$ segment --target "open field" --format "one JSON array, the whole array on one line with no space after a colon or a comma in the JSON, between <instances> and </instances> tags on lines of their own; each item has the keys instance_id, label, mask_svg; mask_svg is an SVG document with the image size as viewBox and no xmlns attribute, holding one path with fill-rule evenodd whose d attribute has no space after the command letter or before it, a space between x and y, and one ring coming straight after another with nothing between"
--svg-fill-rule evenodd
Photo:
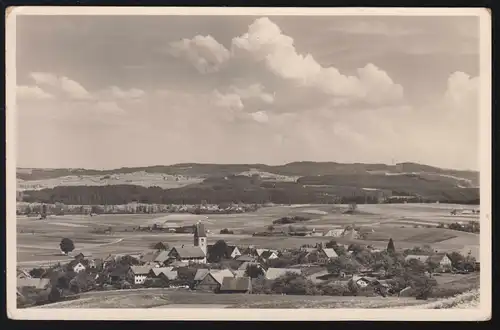
<instances>
[{"instance_id":1,"label":"open field","mask_svg":"<svg viewBox=\"0 0 500 330\"><path fill-rule=\"evenodd\" d=\"M356 242L382 248L386 247L389 238L393 238L397 249L411 248L415 246L428 244L439 250L459 250L465 247L479 247L479 235L470 233L437 228L415 227L417 223L437 223L448 217L449 221L458 221L456 217L449 216L449 210L462 206L441 204L382 204L378 205L358 205L359 214L343 215L339 205L304 205L267 207L251 213L223 215L203 215L210 242L222 239L229 243L243 246L252 245L258 247L281 248L292 248L307 244L329 241L333 237L254 237L250 235L256 231L265 231L272 221L284 216L304 215L312 219L293 226L304 226L322 231L354 224L369 229L366 240L353 240L346 238L334 238L337 242L345 244ZM160 218L179 225L194 224L200 217L182 215L138 214L136 215L101 215L93 217L80 215L62 216L50 216L46 221L21 216L17 218L17 257L20 264L27 266L68 259L59 252L59 242L65 236L75 241L76 251L90 252L97 257L104 257L110 254L136 254L146 251L151 244L160 241L166 242L171 245L192 243L192 235L136 231L132 229ZM93 234L92 230L104 226L113 228L113 234ZM234 231L235 235L220 235L219 231L225 227ZM406 222L410 216L414 224ZM275 226L278 231L280 226Z\"/></svg>"},{"instance_id":2,"label":"open field","mask_svg":"<svg viewBox=\"0 0 500 330\"><path fill-rule=\"evenodd\" d=\"M137 290L93 292L82 294L79 299L40 306L35 308L166 308L285 308L388 308L396 306L402 306L417 305L426 303L413 298L351 297L311 296L287 295L259 295L237 294L223 294L205 293L183 290L161 289L139 289Z\"/></svg>"},{"instance_id":3,"label":"open field","mask_svg":"<svg viewBox=\"0 0 500 330\"><path fill-rule=\"evenodd\" d=\"M159 173L150 173L143 171L138 172L104 175L72 175L60 177L35 180L27 180L17 179L19 190L35 190L47 188L53 188L59 186L93 186L116 185L125 184L142 186L147 187L157 186L166 189L179 188L188 185L202 182L203 178L178 175L171 175Z\"/></svg>"}]
</instances>

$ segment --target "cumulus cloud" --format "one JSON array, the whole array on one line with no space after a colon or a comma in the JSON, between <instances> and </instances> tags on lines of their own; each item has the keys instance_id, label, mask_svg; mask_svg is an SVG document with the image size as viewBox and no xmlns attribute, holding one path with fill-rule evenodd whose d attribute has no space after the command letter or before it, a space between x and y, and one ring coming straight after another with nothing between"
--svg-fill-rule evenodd
<instances>
[{"instance_id":1,"label":"cumulus cloud","mask_svg":"<svg viewBox=\"0 0 500 330\"><path fill-rule=\"evenodd\" d=\"M21 99L53 99L53 95L50 94L42 90L40 87L36 86L17 86L17 89L16 96Z\"/></svg>"},{"instance_id":2,"label":"cumulus cloud","mask_svg":"<svg viewBox=\"0 0 500 330\"><path fill-rule=\"evenodd\" d=\"M55 89L61 92L66 96L72 99L83 100L87 100L91 98L91 94L79 83L64 76L57 76L53 74L49 73L41 72L35 72L30 75L37 85L45 86L50 88Z\"/></svg>"},{"instance_id":3,"label":"cumulus cloud","mask_svg":"<svg viewBox=\"0 0 500 330\"><path fill-rule=\"evenodd\" d=\"M223 45L218 42L211 36L203 36L199 35L191 39L183 39L180 41L170 43L170 54L176 57L186 57L197 70L202 73L208 73L217 71L222 63L226 62L230 57L230 52Z\"/></svg>"},{"instance_id":4,"label":"cumulus cloud","mask_svg":"<svg viewBox=\"0 0 500 330\"><path fill-rule=\"evenodd\" d=\"M386 72L369 63L364 67L357 70L358 76L343 75L336 67L322 67L311 54L300 54L296 49L293 38L284 34L278 26L268 18L264 17L256 20L249 26L247 32L232 39L230 51L211 36L197 36L192 39L187 39L171 44L171 53L178 57L184 56L201 72L205 73L218 71L221 64L234 59L248 61L241 64L247 66L252 66L262 62L268 70L281 79L293 81L299 85L313 87L333 97L342 98L342 102L365 102L376 105L400 102L403 98L403 89L401 85L395 83ZM271 101L270 95L264 95L266 101Z\"/></svg>"},{"instance_id":5,"label":"cumulus cloud","mask_svg":"<svg viewBox=\"0 0 500 330\"><path fill-rule=\"evenodd\" d=\"M116 86L111 86L104 92L108 95L113 98L120 99L137 99L142 97L146 95L144 91L140 89L134 88L128 90L124 90Z\"/></svg>"},{"instance_id":6,"label":"cumulus cloud","mask_svg":"<svg viewBox=\"0 0 500 330\"><path fill-rule=\"evenodd\" d=\"M261 123L265 123L269 121L269 118L266 112L264 111L256 111L258 112L251 113L251 117L257 122Z\"/></svg>"}]
</instances>

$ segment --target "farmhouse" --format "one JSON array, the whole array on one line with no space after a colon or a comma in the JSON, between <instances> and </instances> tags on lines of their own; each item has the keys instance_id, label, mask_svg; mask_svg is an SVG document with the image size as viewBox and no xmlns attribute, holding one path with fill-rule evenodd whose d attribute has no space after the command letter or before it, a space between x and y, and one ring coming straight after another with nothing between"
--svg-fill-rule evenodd
<instances>
[{"instance_id":1,"label":"farmhouse","mask_svg":"<svg viewBox=\"0 0 500 330\"><path fill-rule=\"evenodd\" d=\"M325 263L328 262L328 261L338 257L338 256L334 249L332 248L321 248L319 249L318 250L318 261L321 262Z\"/></svg>"},{"instance_id":2,"label":"farmhouse","mask_svg":"<svg viewBox=\"0 0 500 330\"><path fill-rule=\"evenodd\" d=\"M288 268L270 268L266 271L265 275L266 279L270 280L274 280L289 273L300 275L303 273L300 269Z\"/></svg>"},{"instance_id":3,"label":"farmhouse","mask_svg":"<svg viewBox=\"0 0 500 330\"><path fill-rule=\"evenodd\" d=\"M163 265L169 260L170 256L169 257L170 250L165 250L156 254L156 256L153 260L154 263L161 266Z\"/></svg>"},{"instance_id":4,"label":"farmhouse","mask_svg":"<svg viewBox=\"0 0 500 330\"><path fill-rule=\"evenodd\" d=\"M431 262L437 264L441 267L451 267L452 265L451 259L448 257L446 253L438 253L434 255L433 254L430 258L429 256L428 262Z\"/></svg>"},{"instance_id":5,"label":"farmhouse","mask_svg":"<svg viewBox=\"0 0 500 330\"><path fill-rule=\"evenodd\" d=\"M234 259L242 255L242 254L238 248L237 246L228 246L228 248L227 255Z\"/></svg>"},{"instance_id":6,"label":"farmhouse","mask_svg":"<svg viewBox=\"0 0 500 330\"><path fill-rule=\"evenodd\" d=\"M240 277L236 278L230 277L224 277L219 292L222 293L251 293L252 289L252 285L251 280L249 277Z\"/></svg>"},{"instance_id":7,"label":"farmhouse","mask_svg":"<svg viewBox=\"0 0 500 330\"><path fill-rule=\"evenodd\" d=\"M135 284L144 284L145 281L149 273L150 273L151 267L145 266L131 266L130 269L130 273L133 278L134 285Z\"/></svg>"},{"instance_id":8,"label":"farmhouse","mask_svg":"<svg viewBox=\"0 0 500 330\"><path fill-rule=\"evenodd\" d=\"M162 252L158 251L150 251L146 253L145 253L142 255L141 256L140 261L144 263L154 263L156 258Z\"/></svg>"},{"instance_id":9,"label":"farmhouse","mask_svg":"<svg viewBox=\"0 0 500 330\"><path fill-rule=\"evenodd\" d=\"M207 272L200 272L195 275L196 289L202 291L209 291L214 292L220 289L224 277L234 277L234 275L228 268L223 270L210 270Z\"/></svg>"},{"instance_id":10,"label":"farmhouse","mask_svg":"<svg viewBox=\"0 0 500 330\"><path fill-rule=\"evenodd\" d=\"M178 272L173 270L173 267L156 267L151 269L148 276L152 278L161 278L165 280L173 280L177 279L178 275Z\"/></svg>"},{"instance_id":11,"label":"farmhouse","mask_svg":"<svg viewBox=\"0 0 500 330\"><path fill-rule=\"evenodd\" d=\"M86 269L88 265L88 261L84 259L80 260L72 260L68 265L68 267L72 269L75 273L79 273L86 270Z\"/></svg>"},{"instance_id":12,"label":"farmhouse","mask_svg":"<svg viewBox=\"0 0 500 330\"><path fill-rule=\"evenodd\" d=\"M270 260L276 259L278 258L278 254L275 251L267 250L261 253L259 257L260 259L265 261Z\"/></svg>"},{"instance_id":13,"label":"farmhouse","mask_svg":"<svg viewBox=\"0 0 500 330\"><path fill-rule=\"evenodd\" d=\"M178 247L173 247L169 253L169 258L174 259L178 261L185 262L206 263L206 256L202 249L197 246L176 246Z\"/></svg>"}]
</instances>

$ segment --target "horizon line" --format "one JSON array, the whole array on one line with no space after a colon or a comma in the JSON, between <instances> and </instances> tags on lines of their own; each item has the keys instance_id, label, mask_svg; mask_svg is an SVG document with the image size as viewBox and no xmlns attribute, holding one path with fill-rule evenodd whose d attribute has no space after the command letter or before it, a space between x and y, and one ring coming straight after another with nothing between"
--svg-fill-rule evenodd
<instances>
[{"instance_id":1,"label":"horizon line","mask_svg":"<svg viewBox=\"0 0 500 330\"><path fill-rule=\"evenodd\" d=\"M317 161L303 160L301 161L294 161L272 165L264 163L224 163L202 162L185 162L169 164L139 165L141 166L127 166L108 168L75 167L38 167L16 166L16 170L22 169L41 170L82 170L105 171L109 171L125 169L161 167L173 167L183 165L219 165L223 166L234 165L256 165L274 167L284 166L296 163L303 163L326 164L330 163L340 165L376 165L395 166L403 164L413 164L431 167L443 170L458 171L475 172L479 173L479 170L469 169L448 168L416 162L409 161L399 162L393 164L389 164L381 162L346 162L324 161Z\"/></svg>"}]
</instances>

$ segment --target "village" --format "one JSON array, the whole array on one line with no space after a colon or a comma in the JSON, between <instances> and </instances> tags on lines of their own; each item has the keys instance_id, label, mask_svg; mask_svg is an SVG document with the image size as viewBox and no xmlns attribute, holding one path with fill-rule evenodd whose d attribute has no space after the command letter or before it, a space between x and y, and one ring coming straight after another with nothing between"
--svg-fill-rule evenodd
<instances>
[{"instance_id":1,"label":"village","mask_svg":"<svg viewBox=\"0 0 500 330\"><path fill-rule=\"evenodd\" d=\"M474 255L473 251L437 251L428 246L402 250L396 247L398 241L388 240L386 249L376 249L369 245L351 244L337 244L335 237L358 234L353 227L328 231L325 235L333 237L330 242L305 245L292 249L270 249L252 246L239 246L229 245L222 239L210 245L204 224L200 221L192 226L193 244L169 246L168 242L158 242L139 255L110 255L105 258L94 258L91 253L81 252L72 254L74 243L66 238L61 241L60 249L73 259L66 264L58 264L43 268L24 269L18 268L17 275L18 307L27 307L71 299L78 299L78 295L85 292L104 290L122 290L144 288L182 289L202 293L224 293L352 296L394 296L427 299L440 289L439 278L446 275L465 276L479 272L479 257Z\"/></svg>"}]
</instances>

